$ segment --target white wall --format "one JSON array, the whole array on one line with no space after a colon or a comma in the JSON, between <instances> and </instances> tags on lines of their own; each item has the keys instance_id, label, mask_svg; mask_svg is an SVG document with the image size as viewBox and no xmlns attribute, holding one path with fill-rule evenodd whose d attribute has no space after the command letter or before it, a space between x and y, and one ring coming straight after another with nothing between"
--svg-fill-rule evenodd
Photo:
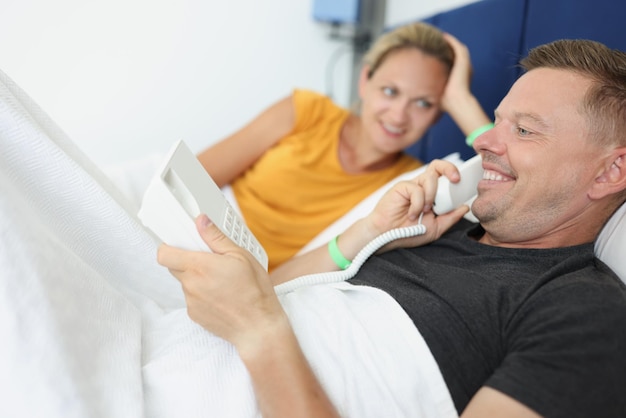
<instances>
[{"instance_id":1,"label":"white wall","mask_svg":"<svg viewBox=\"0 0 626 418\"><path fill-rule=\"evenodd\" d=\"M183 138L196 152L237 129L268 105L298 87L326 92L327 63L341 44L328 38L328 28L311 19L312 0L230 0L221 2L194 0L5 0L0 16L0 69L20 85L95 162L102 165L118 164L153 153L166 151L175 140ZM441 6L442 0L420 1L388 0L388 23L429 15L433 9L423 3ZM343 53L333 68L336 101L346 106L348 100L351 54ZM462 0L446 0L455 4Z\"/></svg>"},{"instance_id":2,"label":"white wall","mask_svg":"<svg viewBox=\"0 0 626 418\"><path fill-rule=\"evenodd\" d=\"M455 8L460 6L478 1L479 0L392 0L388 0L385 19L385 25L390 26L403 23L416 18L424 18L437 13Z\"/></svg>"}]
</instances>

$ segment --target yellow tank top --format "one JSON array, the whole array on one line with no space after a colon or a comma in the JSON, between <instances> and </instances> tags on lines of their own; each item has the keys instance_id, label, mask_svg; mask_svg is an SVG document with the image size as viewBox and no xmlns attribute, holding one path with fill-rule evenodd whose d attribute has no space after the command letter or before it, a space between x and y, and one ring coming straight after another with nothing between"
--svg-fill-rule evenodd
<instances>
[{"instance_id":1,"label":"yellow tank top","mask_svg":"<svg viewBox=\"0 0 626 418\"><path fill-rule=\"evenodd\" d=\"M231 185L247 225L268 253L270 271L293 256L318 234L362 200L400 174L419 167L422 163L405 154L392 166L378 171L356 175L344 172L338 158L338 147L340 131L350 112L334 104L329 98L307 90L295 90L293 95L297 121L292 132L267 151L258 161Z\"/></svg>"}]
</instances>

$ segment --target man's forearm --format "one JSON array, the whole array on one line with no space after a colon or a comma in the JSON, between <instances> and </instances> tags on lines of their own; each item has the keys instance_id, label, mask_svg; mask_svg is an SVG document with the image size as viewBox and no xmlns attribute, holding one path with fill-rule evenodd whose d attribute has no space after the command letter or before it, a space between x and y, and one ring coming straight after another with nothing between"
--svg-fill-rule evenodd
<instances>
[{"instance_id":1,"label":"man's forearm","mask_svg":"<svg viewBox=\"0 0 626 418\"><path fill-rule=\"evenodd\" d=\"M307 253L293 258L283 264L274 270L270 276L273 284L277 285L300 276L317 273L340 270L330 256L326 245L323 245ZM376 237L379 232L375 231L370 231L366 222L362 219L351 226L339 236L337 243L339 249L342 255L349 260L352 260L365 245L372 239Z\"/></svg>"},{"instance_id":2,"label":"man's forearm","mask_svg":"<svg viewBox=\"0 0 626 418\"><path fill-rule=\"evenodd\" d=\"M286 322L275 327L272 331L265 335L262 343L240 350L240 355L250 374L259 406L264 418L299 417L335 417L339 416L311 369L286 318Z\"/></svg>"}]
</instances>

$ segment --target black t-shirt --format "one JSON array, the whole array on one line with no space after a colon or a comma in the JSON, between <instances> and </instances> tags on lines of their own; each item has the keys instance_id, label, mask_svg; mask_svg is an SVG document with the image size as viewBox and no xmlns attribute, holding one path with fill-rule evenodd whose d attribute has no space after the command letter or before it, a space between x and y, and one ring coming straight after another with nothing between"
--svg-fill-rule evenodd
<instances>
[{"instance_id":1,"label":"black t-shirt","mask_svg":"<svg viewBox=\"0 0 626 418\"><path fill-rule=\"evenodd\" d=\"M428 344L440 368L459 414L480 387L486 385L511 396L545 417L626 417L626 287L608 267L594 256L592 244L556 249L512 249L479 244L471 235L481 236L482 227L456 227L439 240L426 246L394 251L370 258L351 282L380 288L393 296L409 315Z\"/></svg>"}]
</instances>

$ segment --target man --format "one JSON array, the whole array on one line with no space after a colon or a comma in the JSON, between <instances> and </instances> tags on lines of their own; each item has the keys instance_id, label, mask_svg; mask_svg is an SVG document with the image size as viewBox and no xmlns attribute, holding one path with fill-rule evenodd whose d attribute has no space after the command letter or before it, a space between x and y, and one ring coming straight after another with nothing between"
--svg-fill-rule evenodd
<instances>
[{"instance_id":1,"label":"man","mask_svg":"<svg viewBox=\"0 0 626 418\"><path fill-rule=\"evenodd\" d=\"M356 222L339 237L338 250L349 260L373 237L392 228L416 223L422 211L426 234L393 242L366 263L350 282L382 289L395 298L412 320L433 353L459 414L463 417L535 417L539 416L626 417L626 288L616 275L593 255L593 243L606 220L626 199L626 75L626 54L589 41L559 41L533 49L522 64L528 71L517 81L495 111L495 127L477 138L473 146L482 157L485 174L471 209L480 222L479 227L460 220L467 207L436 217L431 210L438 176L445 175L456 182L459 173L449 163L434 161L420 178L394 186L369 216ZM337 416L336 411L310 369L267 275L246 252L236 247L203 217L198 217L198 230L216 254L191 253L164 246L159 249L159 262L169 268L183 284L191 319L235 345L251 376L263 416ZM305 273L338 270L325 247L295 259L273 273L274 284Z\"/></svg>"}]
</instances>

